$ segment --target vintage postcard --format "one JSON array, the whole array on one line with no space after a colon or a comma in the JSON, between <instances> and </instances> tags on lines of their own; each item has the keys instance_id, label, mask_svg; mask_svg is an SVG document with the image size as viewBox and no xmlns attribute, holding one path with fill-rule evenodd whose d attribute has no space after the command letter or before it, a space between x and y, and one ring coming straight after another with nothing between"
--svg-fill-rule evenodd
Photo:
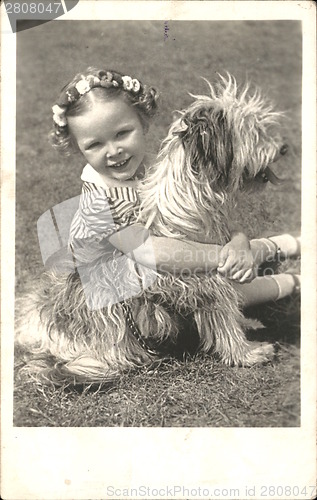
<instances>
[{"instance_id":1,"label":"vintage postcard","mask_svg":"<svg viewBox=\"0 0 317 500\"><path fill-rule=\"evenodd\" d=\"M316 42L314 2L270 1L164 1L6 0L1 2L1 325L2 340L1 437L1 497L7 500L122 499L308 499L316 497L316 203Z\"/></svg>"}]
</instances>

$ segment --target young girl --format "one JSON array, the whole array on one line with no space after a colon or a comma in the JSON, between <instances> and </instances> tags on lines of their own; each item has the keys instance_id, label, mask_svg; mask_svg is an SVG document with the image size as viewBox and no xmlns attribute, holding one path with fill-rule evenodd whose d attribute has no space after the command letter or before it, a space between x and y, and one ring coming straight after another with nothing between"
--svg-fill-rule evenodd
<instances>
[{"instance_id":1,"label":"young girl","mask_svg":"<svg viewBox=\"0 0 317 500\"><path fill-rule=\"evenodd\" d=\"M69 245L78 267L85 266L106 254L113 255L114 248L135 258L140 264L162 270L181 273L184 268L196 273L214 269L234 281L245 305L249 305L278 299L290 294L298 287L299 278L289 274L275 275L269 278L257 278L247 284L254 276L254 267L280 251L285 256L297 255L298 241L288 234L249 242L240 231L233 232L231 241L224 246L187 241L150 235L137 221L139 205L138 187L146 172L145 156L146 146L145 141L150 122L157 109L157 93L155 89L142 84L138 79L110 70L88 68L86 72L77 75L62 91L53 109L54 129L50 135L54 148L67 155L79 152L87 163L82 174L83 185L79 208L71 224Z\"/></svg>"}]
</instances>

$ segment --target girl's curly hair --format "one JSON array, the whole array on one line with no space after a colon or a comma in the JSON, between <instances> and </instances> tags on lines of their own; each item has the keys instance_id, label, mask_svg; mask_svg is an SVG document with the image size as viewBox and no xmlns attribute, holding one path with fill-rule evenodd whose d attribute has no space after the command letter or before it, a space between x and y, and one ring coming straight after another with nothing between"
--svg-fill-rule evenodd
<instances>
[{"instance_id":1,"label":"girl's curly hair","mask_svg":"<svg viewBox=\"0 0 317 500\"><path fill-rule=\"evenodd\" d=\"M100 100L109 101L110 99L121 98L128 104L133 106L139 117L145 131L147 131L151 120L156 113L157 109L158 93L155 88L141 84L141 92L135 93L125 89L121 86L102 87L93 87L89 92L82 95L76 100L67 104L67 108L65 113L65 117L79 115L87 109L92 106L89 95L92 91ZM69 132L68 126L59 127L54 121L54 125L49 134L49 140L54 149L65 156L69 156L73 153L78 152L78 147L76 143ZM63 87L57 100L57 102L64 98L67 92L75 87L78 82L84 79L88 76L94 76L99 77L101 70L94 67L89 67L82 73L78 73L67 85ZM110 73L114 73L120 77L125 75L117 71L108 70Z\"/></svg>"}]
</instances>

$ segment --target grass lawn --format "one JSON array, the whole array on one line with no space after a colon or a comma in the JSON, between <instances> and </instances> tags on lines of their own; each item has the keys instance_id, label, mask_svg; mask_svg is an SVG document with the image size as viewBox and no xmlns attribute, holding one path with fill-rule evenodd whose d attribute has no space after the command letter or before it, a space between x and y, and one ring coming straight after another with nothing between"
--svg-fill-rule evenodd
<instances>
[{"instance_id":1,"label":"grass lawn","mask_svg":"<svg viewBox=\"0 0 317 500\"><path fill-rule=\"evenodd\" d=\"M215 73L231 72L241 83L248 79L261 87L286 114L283 133L290 152L273 167L287 182L281 187L270 186L261 195L242 199L237 218L251 238L265 232L300 231L301 117L301 26L296 21L186 22L169 21L168 39L164 39L164 21L131 22L127 21L54 21L19 33L17 38L16 253L16 296L22 295L26 284L43 269L37 237L36 223L41 214L51 207L80 193L81 158L62 159L48 145L47 134L51 126L51 107L60 88L76 73L90 65L118 69L158 88L161 93L161 111L149 133L147 150L154 154L166 133L173 110L184 108L191 100L186 91L202 93L207 89L200 76L213 80ZM76 392L68 389L41 388L31 381L17 380L15 388L14 422L16 426L230 426L275 427L300 425L299 304L292 299L277 305L268 305L255 312L264 319L266 328L251 335L256 340L278 341L281 346L277 362L267 365L248 369L228 368L218 364L208 357L199 357L181 362L174 360L152 369L126 374L115 387L97 391ZM20 352L16 353L16 365L20 364Z\"/></svg>"}]
</instances>

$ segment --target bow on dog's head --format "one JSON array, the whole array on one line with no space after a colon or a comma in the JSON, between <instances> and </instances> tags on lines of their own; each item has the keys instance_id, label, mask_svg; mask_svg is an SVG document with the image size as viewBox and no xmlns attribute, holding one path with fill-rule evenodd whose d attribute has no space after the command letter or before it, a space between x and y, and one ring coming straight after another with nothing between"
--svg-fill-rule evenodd
<instances>
[{"instance_id":1,"label":"bow on dog's head","mask_svg":"<svg viewBox=\"0 0 317 500\"><path fill-rule=\"evenodd\" d=\"M173 134L178 136L182 142L185 153L186 160L190 165L192 171L197 175L207 175L210 183L216 184L221 188L228 186L229 180L229 173L233 158L232 141L230 136L231 132L227 126L225 116L219 112L216 120L210 108L207 106L198 110L194 113L188 112L183 115L181 121L183 129Z\"/></svg>"}]
</instances>

